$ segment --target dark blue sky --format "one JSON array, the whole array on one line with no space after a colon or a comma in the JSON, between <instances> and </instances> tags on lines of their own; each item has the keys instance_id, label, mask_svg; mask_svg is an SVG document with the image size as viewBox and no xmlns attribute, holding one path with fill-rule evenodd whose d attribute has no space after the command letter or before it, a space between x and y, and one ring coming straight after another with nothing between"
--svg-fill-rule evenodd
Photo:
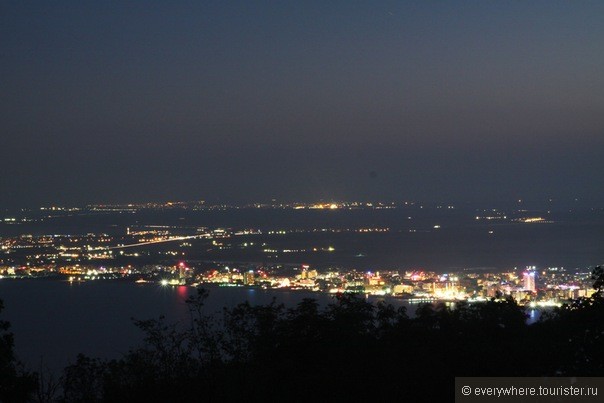
<instances>
[{"instance_id":1,"label":"dark blue sky","mask_svg":"<svg viewBox=\"0 0 604 403\"><path fill-rule=\"evenodd\" d=\"M189 2L5 1L0 4L0 185L0 206L186 199L233 201L280 199L415 199L439 201L501 201L518 199L583 198L604 201L604 2L537 1L527 2L456 1L452 2L309 2Z\"/></svg>"}]
</instances>

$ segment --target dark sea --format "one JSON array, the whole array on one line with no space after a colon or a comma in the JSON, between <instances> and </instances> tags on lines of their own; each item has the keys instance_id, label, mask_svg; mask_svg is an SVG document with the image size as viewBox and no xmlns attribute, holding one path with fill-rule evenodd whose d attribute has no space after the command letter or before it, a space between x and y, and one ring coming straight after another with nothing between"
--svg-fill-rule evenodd
<instances>
[{"instance_id":1,"label":"dark sea","mask_svg":"<svg viewBox=\"0 0 604 403\"><path fill-rule=\"evenodd\" d=\"M79 352L89 356L110 359L119 357L131 348L141 344L143 340L143 334L133 323L132 319L152 319L164 315L168 323L177 323L186 327L190 318L185 300L196 292L195 288L186 286L174 287L118 281L71 283L64 281L39 279L31 280L13 280L1 279L0 284L0 297L4 302L4 309L0 317L11 322L11 331L15 334L16 352L20 360L30 369L38 370L42 364L58 374L67 364L74 361ZM267 290L248 288L214 286L208 288L210 295L205 305L207 314L220 314L224 307L232 307L247 300L253 305L269 304L273 299L291 309L305 298L313 298L326 305L333 301L332 295L303 291ZM396 306L405 305L404 301L392 298L371 297L370 301L384 300Z\"/></svg>"}]
</instances>

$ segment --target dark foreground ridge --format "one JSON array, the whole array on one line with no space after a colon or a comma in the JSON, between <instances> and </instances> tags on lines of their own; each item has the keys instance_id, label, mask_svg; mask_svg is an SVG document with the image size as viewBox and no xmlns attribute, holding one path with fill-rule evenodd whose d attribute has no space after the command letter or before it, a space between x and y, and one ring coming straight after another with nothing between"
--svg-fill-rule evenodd
<instances>
[{"instance_id":1,"label":"dark foreground ridge","mask_svg":"<svg viewBox=\"0 0 604 403\"><path fill-rule=\"evenodd\" d=\"M604 269L598 266L593 273L595 292L592 297L579 299L544 316L538 323L527 325L525 311L510 298L472 304L461 302L453 309L445 305L422 305L414 317L409 317L405 309L383 304L374 305L352 294L341 294L333 304L321 309L316 301L308 298L290 310L275 302L262 306L252 306L247 302L213 315L204 313L204 304L209 292L200 288L195 296L187 300L192 319L186 328L166 323L163 318L134 322L146 335L144 344L117 360L106 361L80 355L57 380L42 373L29 373L19 368L13 353L13 339L6 322L2 322L0 396L2 402L36 401L83 402L102 402L235 401L252 398L270 401L362 400L448 401L452 399L454 376L601 376L604 372Z\"/></svg>"}]
</instances>

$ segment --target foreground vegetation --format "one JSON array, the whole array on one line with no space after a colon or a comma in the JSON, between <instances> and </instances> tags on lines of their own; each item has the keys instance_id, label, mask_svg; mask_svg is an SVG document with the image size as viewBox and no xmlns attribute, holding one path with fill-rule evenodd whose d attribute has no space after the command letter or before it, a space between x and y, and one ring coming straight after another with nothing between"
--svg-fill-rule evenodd
<instances>
[{"instance_id":1,"label":"foreground vegetation","mask_svg":"<svg viewBox=\"0 0 604 403\"><path fill-rule=\"evenodd\" d=\"M294 308L288 309L275 302L262 306L252 306L246 302L217 314L204 313L204 304L209 292L201 288L188 302L192 319L186 328L168 323L162 318L134 322L145 333L145 343L117 360L107 361L80 355L56 381L43 374L26 372L19 367L13 354L13 339L6 322L0 322L0 401L120 402L124 401L234 401L248 398L289 401L363 399L422 401L451 400L454 376L602 376L604 372L604 269L598 266L593 273L595 295L580 299L543 317L537 324L527 325L525 311L511 299L495 300L477 304L457 303L454 310L444 304L420 306L416 314L410 318L405 309L383 304L373 305L354 295L341 295L330 305L321 308L312 298L304 300Z\"/></svg>"}]
</instances>

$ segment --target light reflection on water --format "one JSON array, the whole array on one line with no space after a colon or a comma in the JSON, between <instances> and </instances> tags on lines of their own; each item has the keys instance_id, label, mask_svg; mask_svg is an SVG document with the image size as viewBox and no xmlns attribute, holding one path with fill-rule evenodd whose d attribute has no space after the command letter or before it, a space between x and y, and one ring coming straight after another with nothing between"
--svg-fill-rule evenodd
<instances>
[{"instance_id":1,"label":"light reflection on water","mask_svg":"<svg viewBox=\"0 0 604 403\"><path fill-rule=\"evenodd\" d=\"M541 315L541 311L537 309L533 308L531 308L526 310L528 316L527 317L527 324L531 324L535 323L540 319Z\"/></svg>"}]
</instances>

